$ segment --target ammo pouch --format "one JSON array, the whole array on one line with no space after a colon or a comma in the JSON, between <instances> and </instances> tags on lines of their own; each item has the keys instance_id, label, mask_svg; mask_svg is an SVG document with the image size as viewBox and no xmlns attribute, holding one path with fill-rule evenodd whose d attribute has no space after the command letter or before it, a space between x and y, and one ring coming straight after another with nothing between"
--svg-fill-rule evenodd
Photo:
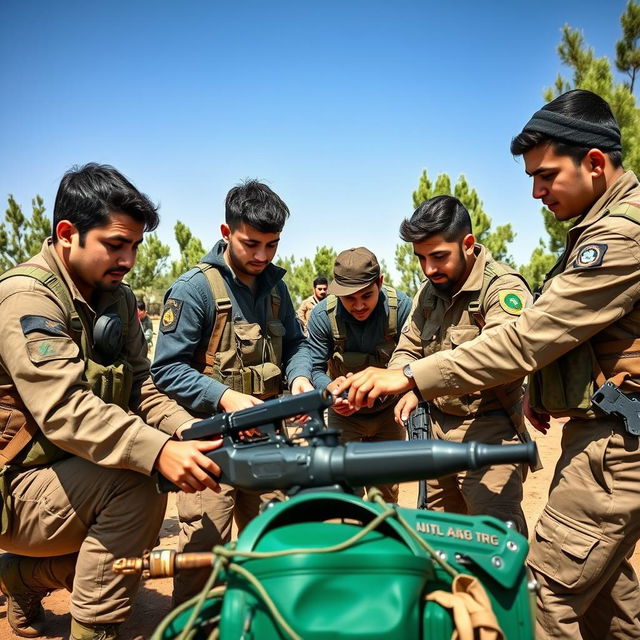
<instances>
[{"instance_id":1,"label":"ammo pouch","mask_svg":"<svg viewBox=\"0 0 640 640\"><path fill-rule=\"evenodd\" d=\"M277 395L281 392L282 376L281 369L276 365L270 362L266 362L263 364L247 366L241 370L242 392L250 395L271 397Z\"/></svg>"},{"instance_id":2,"label":"ammo pouch","mask_svg":"<svg viewBox=\"0 0 640 640\"><path fill-rule=\"evenodd\" d=\"M100 398L106 403L119 405L124 411L128 410L133 384L133 371L129 363L123 360L118 360L114 364L106 366L98 363L91 359L87 359L85 369L85 376L94 394Z\"/></svg>"},{"instance_id":3,"label":"ammo pouch","mask_svg":"<svg viewBox=\"0 0 640 640\"><path fill-rule=\"evenodd\" d=\"M529 377L529 403L536 412L548 413L555 417L582 417L592 418L596 415L592 409L591 398L596 389L593 378L595 356L590 342L585 342L569 352L562 357L539 370Z\"/></svg>"}]
</instances>

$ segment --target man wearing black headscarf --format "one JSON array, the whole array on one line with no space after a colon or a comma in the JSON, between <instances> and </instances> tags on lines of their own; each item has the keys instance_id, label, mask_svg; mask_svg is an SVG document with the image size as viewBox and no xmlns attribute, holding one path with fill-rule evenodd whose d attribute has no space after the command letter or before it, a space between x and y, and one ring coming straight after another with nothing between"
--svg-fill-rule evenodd
<instances>
[{"instance_id":1,"label":"man wearing black headscarf","mask_svg":"<svg viewBox=\"0 0 640 640\"><path fill-rule=\"evenodd\" d=\"M460 395L487 388L530 374L528 416L535 428L546 434L550 415L569 419L563 428L562 449L545 508L536 526L528 563L539 585L536 638L640 638L640 589L629 559L640 536L640 442L622 418L593 405L604 398L601 388L607 380L614 397L631 408L630 419L639 417L632 401L640 391L640 186L634 172L623 170L620 131L608 103L590 91L576 90L563 94L537 112L510 144L513 155L523 155L527 174L533 178L533 197L542 201L558 219L575 221L568 233L565 250L545 280L540 297L512 323L502 325L451 351L443 351L410 364L408 375L399 370L368 369L349 378L336 392L349 388L349 402L356 407L371 404L380 394L400 393L415 388L426 401L444 395Z\"/></svg>"}]
</instances>

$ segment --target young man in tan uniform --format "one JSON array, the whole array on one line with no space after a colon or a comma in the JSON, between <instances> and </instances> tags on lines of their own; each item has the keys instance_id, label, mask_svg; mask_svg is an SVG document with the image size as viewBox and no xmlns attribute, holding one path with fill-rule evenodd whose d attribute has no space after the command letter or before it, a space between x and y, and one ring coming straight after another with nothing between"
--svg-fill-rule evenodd
<instances>
[{"instance_id":1,"label":"young man in tan uniform","mask_svg":"<svg viewBox=\"0 0 640 640\"><path fill-rule=\"evenodd\" d=\"M306 335L309 316L316 305L327 296L328 290L328 282L327 278L321 277L317 277L313 282L313 295L303 300L296 313L297 317L301 324L302 328Z\"/></svg>"},{"instance_id":2,"label":"young man in tan uniform","mask_svg":"<svg viewBox=\"0 0 640 640\"><path fill-rule=\"evenodd\" d=\"M414 299L411 316L405 325L388 367L398 369L430 354L456 347L477 337L483 330L514 321L532 301L528 285L514 270L496 262L484 247L475 243L469 214L460 201L444 194L426 201L401 225L400 234L404 242L411 242L427 280ZM522 378L503 386L462 396L441 396L429 402L432 438L454 442L475 440L490 444L513 444L526 437L522 414ZM454 474L428 481L427 504L430 509L476 514L486 514L515 523L518 530L526 537L527 529L521 506L523 491L523 467L516 463ZM396 406L395 415L399 423L405 422L418 403L418 396L410 390Z\"/></svg>"},{"instance_id":3,"label":"young man in tan uniform","mask_svg":"<svg viewBox=\"0 0 640 640\"><path fill-rule=\"evenodd\" d=\"M233 411L253 406L282 393L285 375L293 394L312 390L305 364L299 353L304 338L283 278L285 271L272 263L289 210L280 197L264 184L251 180L230 190L225 202L225 222L221 226L222 238L196 267L181 276L166 293L152 372L155 384L196 416L205 417L220 411ZM208 490L191 495L179 494L177 503L180 522L179 551L209 551L213 546L230 542L233 519L241 531L258 512L261 503L277 494L249 491L222 483L219 493ZM181 603L201 592L211 570L178 573L174 581L174 603Z\"/></svg>"},{"instance_id":4,"label":"young man in tan uniform","mask_svg":"<svg viewBox=\"0 0 640 640\"><path fill-rule=\"evenodd\" d=\"M591 400L595 390L609 378L628 396L640 392L640 310L640 185L636 176L622 167L620 131L608 104L594 93L576 89L558 97L535 114L511 144L513 154L523 155L527 174L533 178L533 196L543 202L559 220L575 220L562 255L545 280L541 297L513 323L501 326L452 351L441 352L412 363L410 379L401 372L367 371L347 382L354 406L373 402L379 393L395 393L415 387L426 400L453 392L458 395L504 383L535 371L528 387L534 410L524 410L534 426L545 433L550 415L569 418L563 429L562 450L545 508L536 526L529 557L530 568L539 584L537 638L640 638L640 589L629 559L640 536L640 445L637 436L628 432L622 419L595 408Z\"/></svg>"},{"instance_id":5,"label":"young man in tan uniform","mask_svg":"<svg viewBox=\"0 0 640 640\"><path fill-rule=\"evenodd\" d=\"M137 318L135 296L121 281L133 265L144 231L157 227L158 215L151 202L112 167L91 164L65 174L54 202L53 237L46 240L39 254L0 277L0 315L4 321L0 349L0 451L2 495L2 527L0 547L12 553L0 555L0 588L7 597L7 620L16 634L27 637L44 635L44 611L40 601L51 590L64 587L71 591L71 639L109 639L117 637L117 626L128 617L139 578L110 571L114 557L138 555L155 544L164 515L166 499L158 494L150 474L156 469L187 491L218 487L209 475L219 470L204 454L219 443L177 442L170 437L193 422L190 415L157 390L150 379L145 340Z\"/></svg>"}]
</instances>

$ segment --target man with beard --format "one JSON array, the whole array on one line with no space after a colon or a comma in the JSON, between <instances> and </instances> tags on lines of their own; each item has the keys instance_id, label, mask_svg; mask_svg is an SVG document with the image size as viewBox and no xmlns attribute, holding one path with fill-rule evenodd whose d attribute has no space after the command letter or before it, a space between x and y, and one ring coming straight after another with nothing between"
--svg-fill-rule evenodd
<instances>
[{"instance_id":1,"label":"man with beard","mask_svg":"<svg viewBox=\"0 0 640 640\"><path fill-rule=\"evenodd\" d=\"M404 241L411 242L427 280L415 298L412 313L402 332L388 368L404 369L410 374L409 363L441 350L452 349L497 325L515 320L532 299L527 284L514 270L495 261L486 249L474 241L469 213L458 199L450 196L438 196L425 202L401 225L400 234ZM518 379L504 386L462 396L444 395L429 402L433 438L454 442L475 440L489 444L510 444L527 437L522 416L522 380ZM520 464L511 464L458 473L428 481L427 502L430 509L473 514L486 514L514 522L518 530L526 536L527 528L521 506L524 471ZM396 406L395 415L399 423L404 422L418 403L418 395L409 390Z\"/></svg>"},{"instance_id":2,"label":"man with beard","mask_svg":"<svg viewBox=\"0 0 640 640\"><path fill-rule=\"evenodd\" d=\"M323 277L316 277L313 282L313 294L304 300L299 307L297 311L297 316L302 326L303 330L306 334L309 317L312 311L317 304L327 296L328 282L327 278Z\"/></svg>"},{"instance_id":3,"label":"man with beard","mask_svg":"<svg viewBox=\"0 0 640 640\"><path fill-rule=\"evenodd\" d=\"M159 220L155 206L112 166L89 164L64 175L55 199L52 237L45 240L40 253L0 276L0 314L4 325L0 346L0 496L1 518L0 547L7 552L0 557L0 588L7 598L7 621L17 635L27 637L45 636L45 618L41 600L52 590L63 587L71 591L71 640L112 640L131 609L140 578L111 572L114 558L138 555L155 544L165 514L166 497L158 494L151 472L155 469L186 491L218 488L211 476L220 470L205 454L220 442L179 442L171 438L193 423L193 417L156 389L150 378L146 343L137 317L134 293L121 281L134 264L144 232L155 229Z\"/></svg>"},{"instance_id":4,"label":"man with beard","mask_svg":"<svg viewBox=\"0 0 640 640\"><path fill-rule=\"evenodd\" d=\"M183 274L166 292L152 372L156 384L195 416L206 417L220 411L230 412L254 406L281 393L286 376L293 394L312 390L304 359L298 354L304 339L286 286L282 280L285 270L272 264L289 210L280 197L264 184L251 180L229 190L225 205L225 222L221 226L222 238L196 267ZM261 501L274 497L273 493L261 494L222 484L219 494L209 490L192 495L179 494L177 502L180 524L179 551L207 551L230 540L233 517L240 531L258 512ZM202 590L210 570L179 573L174 582L174 604L182 603Z\"/></svg>"}]
</instances>

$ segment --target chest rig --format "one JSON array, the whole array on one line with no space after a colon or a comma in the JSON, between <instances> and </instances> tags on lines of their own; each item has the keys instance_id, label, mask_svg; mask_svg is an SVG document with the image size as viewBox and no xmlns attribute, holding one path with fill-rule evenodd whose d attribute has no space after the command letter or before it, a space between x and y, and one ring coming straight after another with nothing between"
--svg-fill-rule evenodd
<instances>
[{"instance_id":1,"label":"chest rig","mask_svg":"<svg viewBox=\"0 0 640 640\"><path fill-rule=\"evenodd\" d=\"M596 389L610 379L616 386L625 387L625 382L631 379L636 383L629 391L637 391L640 383L640 328L636 317L632 320L628 314L615 323L616 329L626 337L609 337L606 329L533 374L529 377L529 399L531 406L539 412L546 412L555 417L571 417L592 418L597 416L590 401ZM620 202L607 215L611 217L621 217L640 225L640 203ZM578 238L570 244L546 277L541 289L541 293L547 290L553 278L566 270L570 252L578 244Z\"/></svg>"},{"instance_id":2,"label":"chest rig","mask_svg":"<svg viewBox=\"0 0 640 640\"><path fill-rule=\"evenodd\" d=\"M127 411L133 383L132 368L126 360L124 351L128 330L129 309L125 290L120 287L118 298L108 312L98 318L94 327L90 327L88 321L81 318L74 305L70 292L57 275L40 265L33 263L26 263L9 270L0 276L0 282L11 277L24 276L33 278L49 289L62 303L67 315L67 330L79 349L79 355L84 362L84 379L90 389L106 403L117 404ZM28 411L14 386L0 394L0 466L10 462L22 466L33 466L50 464L69 455L46 438Z\"/></svg>"},{"instance_id":3,"label":"chest rig","mask_svg":"<svg viewBox=\"0 0 640 640\"><path fill-rule=\"evenodd\" d=\"M348 335L347 327L343 320L338 317L338 298L334 295L327 296L327 312L330 324L334 346L334 351L327 363L329 376L333 379L351 373L359 372L369 366L386 367L398 342L398 297L395 289L387 285L382 285L387 298L388 312L383 338L381 342L375 346L375 353L365 353L346 350L346 343Z\"/></svg>"},{"instance_id":4,"label":"chest rig","mask_svg":"<svg viewBox=\"0 0 640 640\"><path fill-rule=\"evenodd\" d=\"M275 396L281 392L283 383L282 362L285 328L279 317L281 299L275 287L271 290L265 330L257 323L251 323L233 318L232 310L232 302L223 277L215 266L208 263L201 263L196 266L204 273L211 290L215 305L215 320L207 347L196 351L193 366L202 373L219 381L233 390L263 399Z\"/></svg>"}]
</instances>

